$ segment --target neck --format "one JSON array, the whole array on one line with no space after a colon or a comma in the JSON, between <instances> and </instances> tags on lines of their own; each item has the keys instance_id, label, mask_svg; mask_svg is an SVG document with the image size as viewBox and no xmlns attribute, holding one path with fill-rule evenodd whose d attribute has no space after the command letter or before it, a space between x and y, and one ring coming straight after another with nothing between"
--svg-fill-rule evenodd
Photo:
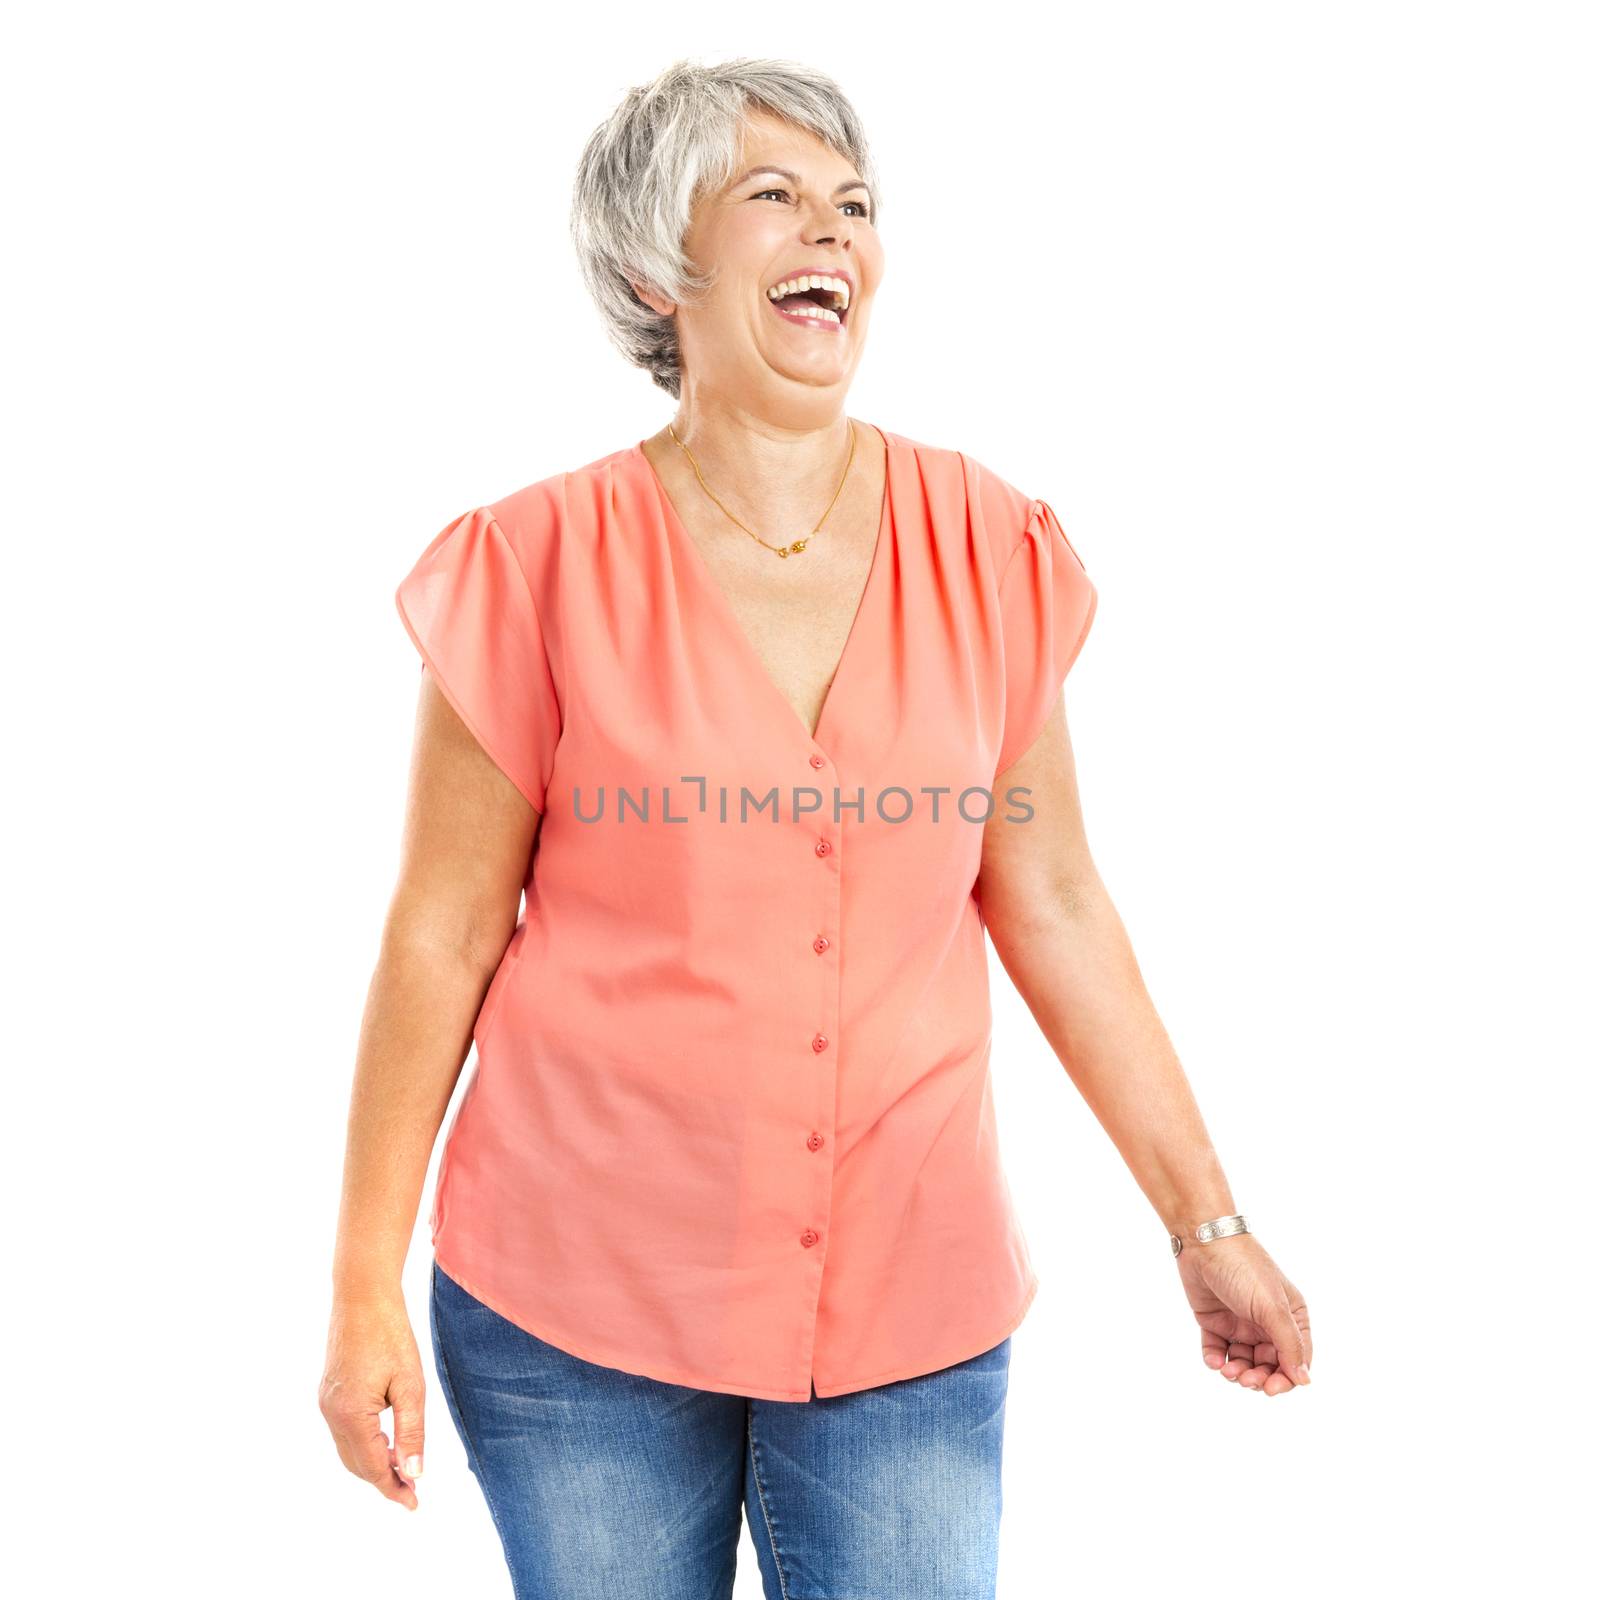
<instances>
[{"instance_id":1,"label":"neck","mask_svg":"<svg viewBox=\"0 0 1600 1600\"><path fill-rule=\"evenodd\" d=\"M861 483L873 479L882 443L876 430L841 413L811 426L777 422L753 416L682 406L671 424L644 442L647 455L665 482L700 491L699 478L734 515L754 526L794 526L821 513L837 491L841 510ZM694 504L693 495L679 502Z\"/></svg>"}]
</instances>

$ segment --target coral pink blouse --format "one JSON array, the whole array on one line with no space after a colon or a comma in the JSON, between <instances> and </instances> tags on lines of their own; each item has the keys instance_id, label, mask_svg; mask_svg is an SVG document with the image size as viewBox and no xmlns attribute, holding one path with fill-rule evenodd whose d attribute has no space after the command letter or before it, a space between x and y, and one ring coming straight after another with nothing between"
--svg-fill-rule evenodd
<instances>
[{"instance_id":1,"label":"coral pink blouse","mask_svg":"<svg viewBox=\"0 0 1600 1600\"><path fill-rule=\"evenodd\" d=\"M974 890L987 815L1028 816L1026 792L1008 797L994 782L1034 742L1092 623L1097 593L1052 511L967 456L884 431L888 477L873 564L814 738L770 678L639 443L461 514L436 536L396 593L401 618L442 692L542 818L520 918L476 1020L476 1063L446 1137L429 1225L438 1266L512 1323L580 1358L658 1380L780 1402L837 1395L940 1369L993 1347L1020 1324L1038 1285L999 1158L990 1072L991 1019L983 923Z\"/></svg>"}]
</instances>

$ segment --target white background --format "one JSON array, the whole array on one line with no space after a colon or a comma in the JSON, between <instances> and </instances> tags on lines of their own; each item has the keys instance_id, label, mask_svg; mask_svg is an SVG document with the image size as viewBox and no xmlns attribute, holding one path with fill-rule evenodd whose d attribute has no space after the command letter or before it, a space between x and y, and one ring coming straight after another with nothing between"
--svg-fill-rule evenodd
<instances>
[{"instance_id":1,"label":"white background","mask_svg":"<svg viewBox=\"0 0 1600 1600\"><path fill-rule=\"evenodd\" d=\"M9 669L7 1513L36 1594L92 1594L147 1580L170 1595L510 1595L497 1542L429 1366L429 1462L412 1515L343 1472L317 1409L346 1101L359 1016L395 869L418 668L392 590L433 535L459 512L655 432L671 403L606 343L565 234L577 151L624 91L681 56L797 56L833 73L864 114L883 177L887 270L851 414L974 456L1056 509L1101 592L1068 702L1092 844L1255 1232L1311 1301L1314 1385L1280 1400L1239 1391L1205 1369L1160 1225L995 963L996 1081L1005 1157L1043 1288L1014 1342L1000 1595L1573 1593L1595 1579L1577 1520L1593 1494L1597 399L1597 59L1591 7L1538 4L1115 4L941 11L322 4L50 6L6 26L5 651ZM405 1286L425 1342L427 1241L421 1216ZM746 1534L738 1595L761 1592Z\"/></svg>"}]
</instances>

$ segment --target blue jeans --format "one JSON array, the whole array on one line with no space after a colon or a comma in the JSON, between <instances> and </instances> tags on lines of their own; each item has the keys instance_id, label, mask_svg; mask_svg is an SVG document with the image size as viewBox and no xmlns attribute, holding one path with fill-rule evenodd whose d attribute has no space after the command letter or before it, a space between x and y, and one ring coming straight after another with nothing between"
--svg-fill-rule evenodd
<instances>
[{"instance_id":1,"label":"blue jeans","mask_svg":"<svg viewBox=\"0 0 1600 1600\"><path fill-rule=\"evenodd\" d=\"M767 1600L994 1600L1001 1505L1001 1450L1011 1340L944 1370L839 1396L778 1403L665 1383L585 1361L529 1334L476 1299L434 1264L429 1316L436 1366L449 1410L501 1538L517 1600L724 1600L732 1594L742 1515L748 1518Z\"/></svg>"}]
</instances>

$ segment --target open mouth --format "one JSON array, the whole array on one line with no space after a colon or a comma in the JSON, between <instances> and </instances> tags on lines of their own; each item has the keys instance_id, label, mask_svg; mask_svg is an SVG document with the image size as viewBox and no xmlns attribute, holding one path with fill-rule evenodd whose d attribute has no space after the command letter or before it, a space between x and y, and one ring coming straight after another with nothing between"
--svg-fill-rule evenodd
<instances>
[{"instance_id":1,"label":"open mouth","mask_svg":"<svg viewBox=\"0 0 1600 1600\"><path fill-rule=\"evenodd\" d=\"M798 274L767 288L766 297L773 309L790 320L828 328L843 327L848 320L851 295L849 280L830 274Z\"/></svg>"}]
</instances>

